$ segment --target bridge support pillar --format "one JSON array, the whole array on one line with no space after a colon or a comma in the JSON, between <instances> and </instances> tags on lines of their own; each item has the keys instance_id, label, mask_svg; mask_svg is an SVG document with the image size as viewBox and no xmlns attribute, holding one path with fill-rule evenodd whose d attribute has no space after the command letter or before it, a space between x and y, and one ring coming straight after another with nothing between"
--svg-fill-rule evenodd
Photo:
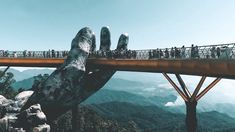
<instances>
[{"instance_id":1,"label":"bridge support pillar","mask_svg":"<svg viewBox=\"0 0 235 132\"><path fill-rule=\"evenodd\" d=\"M221 80L221 78L217 78L203 90L202 91L200 94L198 94L200 90L200 89L204 82L206 78L207 77L203 76L202 77L197 86L193 92L192 96L190 92L191 91L189 91L180 75L179 74L175 74L178 81L181 87L181 89L177 86L171 78L165 73L162 74L165 76L165 77L183 99L185 101L186 107L186 120L185 118L186 128L187 132L196 132L197 130L197 120L196 109L198 100L202 97Z\"/></svg>"},{"instance_id":2,"label":"bridge support pillar","mask_svg":"<svg viewBox=\"0 0 235 132\"><path fill-rule=\"evenodd\" d=\"M186 120L185 118L186 128L187 132L196 132L197 128L197 120L196 113L197 101L192 101L194 102L185 102L186 106Z\"/></svg>"},{"instance_id":3,"label":"bridge support pillar","mask_svg":"<svg viewBox=\"0 0 235 132\"><path fill-rule=\"evenodd\" d=\"M72 132L78 132L79 130L79 105L75 105L74 107L73 105L72 112L72 122L71 120L72 124Z\"/></svg>"}]
</instances>

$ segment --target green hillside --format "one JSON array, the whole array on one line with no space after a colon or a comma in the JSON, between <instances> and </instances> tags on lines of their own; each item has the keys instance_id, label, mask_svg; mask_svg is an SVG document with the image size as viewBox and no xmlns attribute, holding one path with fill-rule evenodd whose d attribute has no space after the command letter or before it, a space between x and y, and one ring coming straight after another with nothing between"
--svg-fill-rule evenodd
<instances>
[{"instance_id":1,"label":"green hillside","mask_svg":"<svg viewBox=\"0 0 235 132\"><path fill-rule=\"evenodd\" d=\"M113 131L122 132L139 132L143 131L152 132L185 132L185 115L177 113L172 113L156 106L142 106L124 102L111 102L107 103L88 105L81 105L79 112L79 130L86 132L94 131L105 132ZM231 132L235 131L235 119L220 113L212 111L213 112L207 112L198 114L198 132ZM60 132L61 129L65 130L71 130L71 123L70 121L71 115L70 111L57 120L56 126L52 126L52 128L55 128Z\"/></svg>"}]
</instances>

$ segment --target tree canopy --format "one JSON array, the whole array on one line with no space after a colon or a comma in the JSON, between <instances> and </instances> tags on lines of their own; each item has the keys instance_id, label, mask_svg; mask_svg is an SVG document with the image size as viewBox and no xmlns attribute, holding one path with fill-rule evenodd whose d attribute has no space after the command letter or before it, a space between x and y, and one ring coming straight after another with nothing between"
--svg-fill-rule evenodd
<instances>
[{"instance_id":1,"label":"tree canopy","mask_svg":"<svg viewBox=\"0 0 235 132\"><path fill-rule=\"evenodd\" d=\"M0 95L2 95L6 97L7 98L11 98L15 96L16 94L16 93L12 87L11 85L15 82L14 75L14 74L10 72L6 72L6 70L4 71L0 71Z\"/></svg>"}]
</instances>

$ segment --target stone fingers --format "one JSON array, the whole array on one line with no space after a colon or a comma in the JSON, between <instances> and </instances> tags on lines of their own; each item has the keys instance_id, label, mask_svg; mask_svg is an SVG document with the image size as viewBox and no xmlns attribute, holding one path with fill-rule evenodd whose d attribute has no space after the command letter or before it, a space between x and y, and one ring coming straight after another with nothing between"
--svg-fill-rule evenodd
<instances>
[{"instance_id":1,"label":"stone fingers","mask_svg":"<svg viewBox=\"0 0 235 132\"><path fill-rule=\"evenodd\" d=\"M91 52L95 52L96 50L96 39L95 34L96 33L92 32L92 41Z\"/></svg>"},{"instance_id":2,"label":"stone fingers","mask_svg":"<svg viewBox=\"0 0 235 132\"><path fill-rule=\"evenodd\" d=\"M83 79L84 80L82 84L83 89L81 93L80 92L80 97L79 97L81 102L83 101L96 92L105 85L108 81L113 75L116 71L115 70L105 69L98 69L90 74L85 74L85 75ZM110 37L111 37L110 32L108 27L103 27L101 30L101 34L100 38L101 42L100 46L100 50L106 52L106 51L110 51L111 42ZM127 50L127 46L128 44L129 38L128 34L122 34L119 39L117 46L118 53L124 50Z\"/></svg>"},{"instance_id":3,"label":"stone fingers","mask_svg":"<svg viewBox=\"0 0 235 132\"><path fill-rule=\"evenodd\" d=\"M111 42L111 34L109 28L110 27L102 27L100 35L100 50L103 51L109 51L110 50Z\"/></svg>"},{"instance_id":4,"label":"stone fingers","mask_svg":"<svg viewBox=\"0 0 235 132\"><path fill-rule=\"evenodd\" d=\"M87 27L82 29L81 29L73 40L72 39L71 50L69 52L68 56L63 66L64 66L65 69L70 68L76 69L79 70L85 71L85 68L86 60L88 56L91 51L91 50L95 50L91 48L92 46L95 47L95 44L91 41L95 39L94 36L93 32L88 28Z\"/></svg>"},{"instance_id":5,"label":"stone fingers","mask_svg":"<svg viewBox=\"0 0 235 132\"><path fill-rule=\"evenodd\" d=\"M71 50L70 50L67 58L62 66L56 70L43 82L41 82L37 89L22 109L22 110L26 109L32 105L36 103L40 103L46 114L51 114L52 111L47 112L47 109L60 106L61 107L66 106L70 106L74 105L74 101L72 100L75 95L80 88L78 87L81 79L83 78L85 72L86 60L88 56L92 49L92 40L94 39L94 35L92 31L88 28L87 27L80 30L72 41L71 46Z\"/></svg>"},{"instance_id":6,"label":"stone fingers","mask_svg":"<svg viewBox=\"0 0 235 132\"><path fill-rule=\"evenodd\" d=\"M119 40L117 45L117 49L120 50L126 50L128 45L129 39L129 35L126 33L122 34L121 35L119 38Z\"/></svg>"}]
</instances>

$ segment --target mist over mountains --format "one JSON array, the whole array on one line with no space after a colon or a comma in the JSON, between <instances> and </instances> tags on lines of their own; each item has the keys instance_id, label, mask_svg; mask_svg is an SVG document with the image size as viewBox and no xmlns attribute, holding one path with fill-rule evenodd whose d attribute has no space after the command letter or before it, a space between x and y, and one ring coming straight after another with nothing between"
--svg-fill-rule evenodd
<instances>
[{"instance_id":1,"label":"mist over mountains","mask_svg":"<svg viewBox=\"0 0 235 132\"><path fill-rule=\"evenodd\" d=\"M97 92L81 104L81 109L80 126L81 131L108 131L108 130L124 132L131 131L150 131L173 132L171 131L180 132L185 131L185 126L184 122L185 118L185 106L183 101L172 87L161 74L129 72L117 72L102 89ZM232 103L223 101L216 103L210 100L206 97L198 103L198 109L197 107L199 124L198 131L200 132L211 131L222 132L226 131L230 132L235 130L233 126L235 123L235 105ZM25 70L21 72L14 69L8 70L15 75L17 82L12 85L16 90L20 88L30 89L34 81L33 76L40 74L50 74L54 70L46 69ZM57 120L57 126L51 126L58 131L67 131L71 130L71 112L69 112ZM175 78L171 75L173 79Z\"/></svg>"},{"instance_id":2,"label":"mist over mountains","mask_svg":"<svg viewBox=\"0 0 235 132\"><path fill-rule=\"evenodd\" d=\"M79 107L79 116L78 120L79 124L79 131L89 132L93 131L104 132L139 132L182 132L186 131L184 122L185 118L184 114L170 112L162 108L155 106L143 106L125 102L119 102L112 102L97 104L81 104ZM230 132L235 131L234 122L235 124L235 119L228 116L215 111L208 112L198 113L198 132ZM70 131L72 126L71 125L71 111L65 114L58 119L55 124L52 128L59 132Z\"/></svg>"},{"instance_id":3,"label":"mist over mountains","mask_svg":"<svg viewBox=\"0 0 235 132\"><path fill-rule=\"evenodd\" d=\"M185 113L185 106L183 101L169 83L165 79L161 74L151 73L126 72L125 72L117 72L105 86L94 95L87 99L86 103L90 104L95 103L105 103L113 101L126 102L141 105L154 105L162 107L172 112L176 112ZM215 90L213 89L204 97L202 99L198 104L198 112L216 111L227 114L232 117L235 117L235 103L225 102L222 100L216 102L216 101L211 100L210 94L217 89L222 90L216 87ZM12 86L16 89L23 88L27 89L32 87L33 81L32 75L33 76L40 74L49 74L54 71L50 69L37 69L33 70L33 69L20 72L20 71L13 69L8 70L13 72L18 81ZM197 78L195 82L192 82L192 84L197 82L201 78ZM192 76L187 78L192 78L195 80ZM190 86L192 85L186 84Z\"/></svg>"},{"instance_id":4,"label":"mist over mountains","mask_svg":"<svg viewBox=\"0 0 235 132\"><path fill-rule=\"evenodd\" d=\"M168 83L161 74L129 72L117 72L104 87L81 104L81 106L84 106L85 113L92 111L92 114L96 115L97 119L91 119L96 121L100 120L109 124L113 127L113 130L131 130L142 131L146 130L153 131L184 131L185 129L184 123L185 113L185 106L183 101L172 87ZM235 107L234 103L221 101L217 102L209 100L210 98L206 97L198 103L197 112L198 110L199 126L199 131L216 131L220 132L227 131L231 131L235 130L233 126L235 123ZM34 81L33 76L40 74L50 74L54 70L46 69L40 69L21 71L23 72L13 69L8 70L14 73L16 78L17 82L12 85L16 90L20 88L30 89ZM66 114L62 122L71 118L66 117L72 115ZM98 123L98 128L104 127L103 131L108 126L103 126ZM90 130L90 126L83 126ZM132 122L130 126L126 126L125 124L129 124ZM92 120L86 119L89 123ZM113 126L113 123L117 125L118 127ZM86 109L88 106L89 110ZM65 128L70 127L64 126Z\"/></svg>"},{"instance_id":5,"label":"mist over mountains","mask_svg":"<svg viewBox=\"0 0 235 132\"><path fill-rule=\"evenodd\" d=\"M32 78L30 77L36 76L40 74L50 74L54 71L50 69L30 69L22 71L20 71L14 68L10 68L9 67L8 72L12 72L14 75L14 79L17 81L21 81L25 79ZM2 68L0 68L0 70L5 70Z\"/></svg>"}]
</instances>

